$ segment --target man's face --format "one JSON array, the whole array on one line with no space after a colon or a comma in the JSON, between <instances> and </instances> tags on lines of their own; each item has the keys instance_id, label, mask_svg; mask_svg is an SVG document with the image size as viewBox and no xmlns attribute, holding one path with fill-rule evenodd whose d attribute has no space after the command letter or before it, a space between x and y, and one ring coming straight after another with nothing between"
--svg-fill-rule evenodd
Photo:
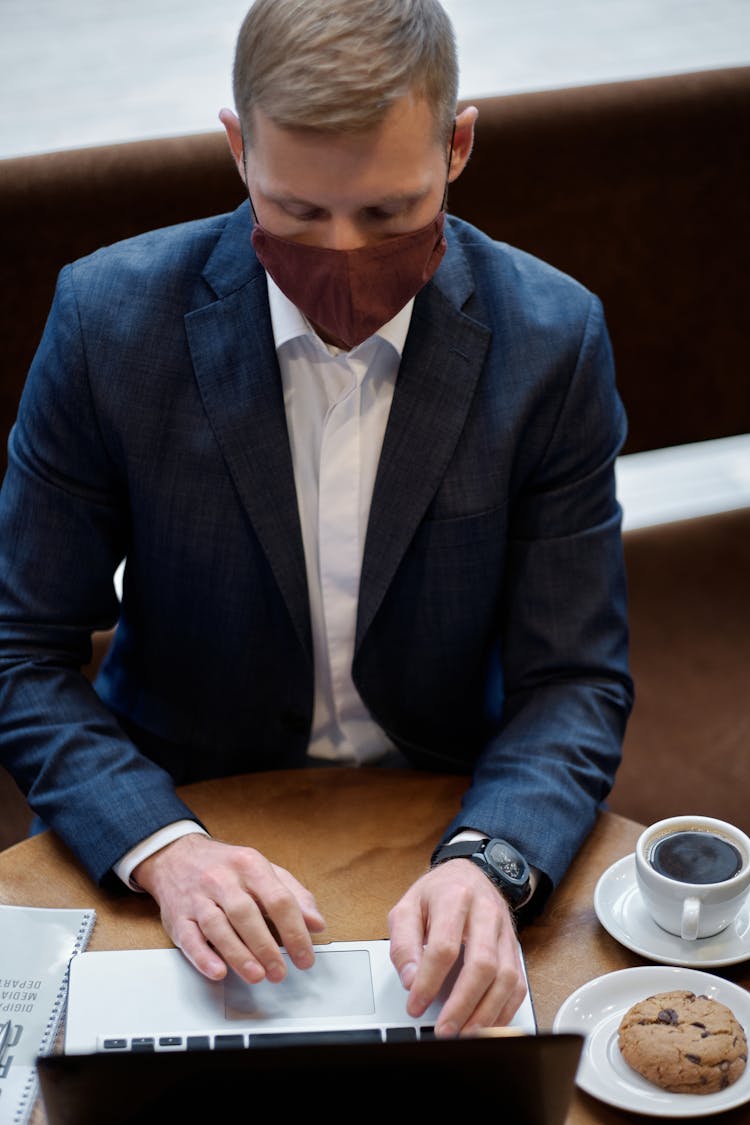
<instances>
[{"instance_id":1,"label":"man's face","mask_svg":"<svg viewBox=\"0 0 750 1125\"><path fill-rule=\"evenodd\" d=\"M438 139L433 113L424 99L407 94L392 105L381 123L374 130L358 134L330 134L278 127L262 110L253 110L253 128L243 160L227 121L223 118L240 171L245 179L259 223L275 235L305 244L332 249L349 250L372 245L390 237L421 229L434 219L441 208L447 177L454 180L466 163L456 151L448 173L449 146Z\"/></svg>"}]
</instances>

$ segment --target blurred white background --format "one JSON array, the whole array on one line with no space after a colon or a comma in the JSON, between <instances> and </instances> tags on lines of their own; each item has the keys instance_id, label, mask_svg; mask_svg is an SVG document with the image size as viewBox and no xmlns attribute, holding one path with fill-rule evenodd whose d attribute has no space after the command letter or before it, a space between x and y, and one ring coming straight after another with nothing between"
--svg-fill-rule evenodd
<instances>
[{"instance_id":1,"label":"blurred white background","mask_svg":"<svg viewBox=\"0 0 750 1125\"><path fill-rule=\"evenodd\" d=\"M231 64L237 31L249 4L248 0L0 0L0 157L82 145L216 129L218 108L231 102ZM461 95L467 97L629 78L750 62L750 0L443 0L456 28L461 62Z\"/></svg>"}]
</instances>

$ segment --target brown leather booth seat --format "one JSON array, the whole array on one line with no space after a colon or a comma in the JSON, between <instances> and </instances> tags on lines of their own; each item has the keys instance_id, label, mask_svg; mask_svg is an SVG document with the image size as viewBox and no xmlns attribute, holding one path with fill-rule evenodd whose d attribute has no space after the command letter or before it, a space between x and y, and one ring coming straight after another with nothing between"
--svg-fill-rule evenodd
<instances>
[{"instance_id":1,"label":"brown leather booth seat","mask_svg":"<svg viewBox=\"0 0 750 1125\"><path fill-rule=\"evenodd\" d=\"M686 813L709 815L732 821L750 833L750 508L626 532L625 549L630 594L632 667L636 688L636 702L626 735L623 760L608 805L615 812L648 823L667 816Z\"/></svg>"},{"instance_id":2,"label":"brown leather booth seat","mask_svg":"<svg viewBox=\"0 0 750 1125\"><path fill-rule=\"evenodd\" d=\"M746 313L750 179L750 66L481 99L475 152L465 173L450 190L450 209L499 239L521 246L580 279L602 297L612 337L621 392L630 420L625 453L750 432L750 330ZM638 698L626 740L625 760L612 795L611 808L642 821L683 810L730 816L750 831L749 782L750 603L747 593L750 512L740 512L626 535L632 618L632 663ZM5 469L5 441L62 265L103 245L139 232L233 208L244 196L223 135L218 132L0 160L0 263L2 366L0 373L0 475ZM19 837L29 820L27 811L0 770L0 846Z\"/></svg>"}]
</instances>

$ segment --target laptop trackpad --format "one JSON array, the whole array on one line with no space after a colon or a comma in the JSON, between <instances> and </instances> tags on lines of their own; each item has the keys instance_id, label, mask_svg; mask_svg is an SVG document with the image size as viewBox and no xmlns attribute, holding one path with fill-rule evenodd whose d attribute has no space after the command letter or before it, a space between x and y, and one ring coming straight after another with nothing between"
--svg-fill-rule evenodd
<instances>
[{"instance_id":1,"label":"laptop trackpad","mask_svg":"<svg viewBox=\"0 0 750 1125\"><path fill-rule=\"evenodd\" d=\"M285 979L277 984L264 981L249 985L232 971L226 979L224 986L225 1015L228 1020L290 1019L372 1015L376 1011L369 954L363 949L348 951L317 951L314 964L310 969L298 970L285 955L288 973Z\"/></svg>"}]
</instances>

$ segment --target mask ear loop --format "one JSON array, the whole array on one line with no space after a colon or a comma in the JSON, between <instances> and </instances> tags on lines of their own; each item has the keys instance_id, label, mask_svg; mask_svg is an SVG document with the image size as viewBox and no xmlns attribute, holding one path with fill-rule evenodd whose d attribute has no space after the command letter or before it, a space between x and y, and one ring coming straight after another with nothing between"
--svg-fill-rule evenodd
<instances>
[{"instance_id":1,"label":"mask ear loop","mask_svg":"<svg viewBox=\"0 0 750 1125\"><path fill-rule=\"evenodd\" d=\"M243 165L245 173L245 184L254 225L259 225L256 210L253 203L248 184L247 164L247 160L246 156L247 150L243 131L241 134L242 140L242 151Z\"/></svg>"},{"instance_id":2,"label":"mask ear loop","mask_svg":"<svg viewBox=\"0 0 750 1125\"><path fill-rule=\"evenodd\" d=\"M447 202L448 196L450 171L454 146L456 126L456 122L454 118L448 157L448 162L445 185L443 197L440 210L441 212L447 210Z\"/></svg>"}]
</instances>

